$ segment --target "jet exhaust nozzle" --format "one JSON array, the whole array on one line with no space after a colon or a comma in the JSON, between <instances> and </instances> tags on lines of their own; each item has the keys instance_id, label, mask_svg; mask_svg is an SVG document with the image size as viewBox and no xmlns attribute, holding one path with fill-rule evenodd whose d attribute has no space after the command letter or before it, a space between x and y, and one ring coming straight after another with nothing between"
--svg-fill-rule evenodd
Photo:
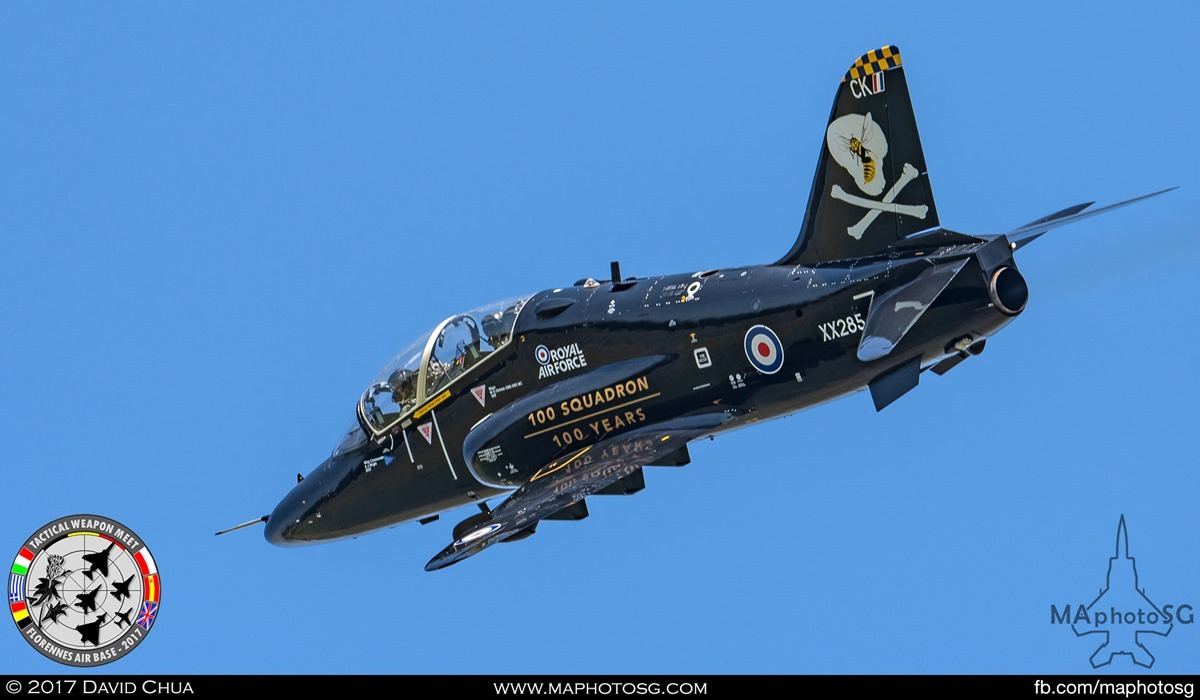
<instances>
[{"instance_id":1,"label":"jet exhaust nozzle","mask_svg":"<svg viewBox=\"0 0 1200 700\"><path fill-rule=\"evenodd\" d=\"M1002 314L1009 316L1016 316L1025 309L1029 295L1028 287L1025 279L1017 269L1006 266L1001 266L992 273L989 280L987 289L991 301Z\"/></svg>"}]
</instances>

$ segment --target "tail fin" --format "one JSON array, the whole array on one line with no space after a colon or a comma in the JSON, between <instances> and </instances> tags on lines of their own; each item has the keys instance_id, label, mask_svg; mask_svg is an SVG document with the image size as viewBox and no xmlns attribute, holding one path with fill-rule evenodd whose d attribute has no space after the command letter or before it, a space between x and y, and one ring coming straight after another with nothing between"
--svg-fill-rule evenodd
<instances>
[{"instance_id":1,"label":"tail fin","mask_svg":"<svg viewBox=\"0 0 1200 700\"><path fill-rule=\"evenodd\" d=\"M883 253L895 240L939 224L898 47L891 46L867 53L854 63L839 86L823 143L801 231L791 250L775 264L782 265L811 264Z\"/></svg>"}]
</instances>

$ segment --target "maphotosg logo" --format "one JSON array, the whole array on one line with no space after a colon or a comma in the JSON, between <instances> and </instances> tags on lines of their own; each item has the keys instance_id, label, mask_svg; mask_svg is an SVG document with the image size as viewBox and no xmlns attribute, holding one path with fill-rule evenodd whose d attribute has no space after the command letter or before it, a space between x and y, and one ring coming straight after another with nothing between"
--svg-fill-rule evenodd
<instances>
[{"instance_id":1,"label":"maphotosg logo","mask_svg":"<svg viewBox=\"0 0 1200 700\"><path fill-rule=\"evenodd\" d=\"M93 515L74 515L50 522L32 534L18 552L11 567L8 584L8 600L12 617L25 640L44 656L64 664L80 667L99 666L119 659L143 641L157 618L161 596L161 584L155 562L142 540L128 528L111 519Z\"/></svg>"},{"instance_id":2,"label":"maphotosg logo","mask_svg":"<svg viewBox=\"0 0 1200 700\"><path fill-rule=\"evenodd\" d=\"M1118 525L1114 556L1109 559L1106 581L1096 598L1087 604L1050 605L1050 622L1054 625L1069 625L1077 636L1096 635L1103 641L1089 659L1094 669L1111 664L1116 655L1128 655L1136 665L1150 669L1156 660L1145 643L1151 636L1168 637L1176 625L1191 625L1196 621L1193 606L1187 603L1154 604L1139 582L1135 560L1130 554L1126 522L1122 515Z\"/></svg>"}]
</instances>

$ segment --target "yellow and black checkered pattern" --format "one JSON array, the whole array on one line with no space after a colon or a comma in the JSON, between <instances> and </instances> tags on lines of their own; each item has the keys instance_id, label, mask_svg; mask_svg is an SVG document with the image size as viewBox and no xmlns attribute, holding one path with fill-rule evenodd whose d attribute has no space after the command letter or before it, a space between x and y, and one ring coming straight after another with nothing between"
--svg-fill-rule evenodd
<instances>
[{"instance_id":1,"label":"yellow and black checkered pattern","mask_svg":"<svg viewBox=\"0 0 1200 700\"><path fill-rule=\"evenodd\" d=\"M882 72L901 65L901 56L898 48L894 46L888 46L880 49L871 51L857 59L844 78L843 83L848 79L856 79L873 74L877 72Z\"/></svg>"}]
</instances>

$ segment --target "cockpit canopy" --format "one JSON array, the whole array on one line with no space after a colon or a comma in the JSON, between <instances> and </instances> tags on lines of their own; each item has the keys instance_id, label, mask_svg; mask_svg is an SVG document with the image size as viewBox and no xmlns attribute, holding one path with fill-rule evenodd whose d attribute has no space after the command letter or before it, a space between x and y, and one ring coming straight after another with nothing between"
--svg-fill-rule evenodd
<instances>
[{"instance_id":1,"label":"cockpit canopy","mask_svg":"<svg viewBox=\"0 0 1200 700\"><path fill-rule=\"evenodd\" d=\"M415 408L466 374L491 354L508 344L519 312L529 297L507 299L449 317L430 332L413 341L377 375L358 402L358 423L368 435L378 435L391 428ZM344 451L354 434L344 436L335 453Z\"/></svg>"}]
</instances>

